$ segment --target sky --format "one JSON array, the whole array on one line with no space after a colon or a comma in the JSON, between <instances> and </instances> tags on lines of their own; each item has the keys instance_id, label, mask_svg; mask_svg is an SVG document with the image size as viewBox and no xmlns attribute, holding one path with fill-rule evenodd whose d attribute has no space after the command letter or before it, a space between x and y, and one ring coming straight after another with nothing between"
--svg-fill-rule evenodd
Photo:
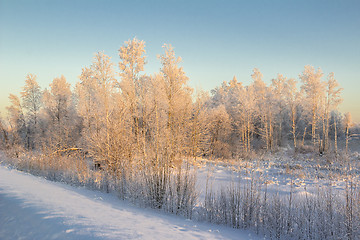
<instances>
[{"instance_id":1,"label":"sky","mask_svg":"<svg viewBox=\"0 0 360 240\"><path fill-rule=\"evenodd\" d=\"M146 1L70 0L22 0L0 0L0 112L5 113L9 94L20 92L28 73L36 74L38 82L44 90L54 78L63 75L74 86L83 67L89 66L95 53L101 51L110 56L115 64L119 63L118 50L126 41L135 37L146 42L147 63L144 70L148 74L158 72L161 66L157 56L163 53L162 44L171 44L175 49L175 54L183 59L182 65L189 79L189 85L195 88L210 90L235 77L246 85L251 83L252 68L257 68L263 73L265 82L270 83L279 73L289 78L299 79L305 65L321 68L325 76L334 71L335 77L344 89L342 94L344 101L339 108L342 113L351 112L354 120L360 123L360 1L336 0L305 0L301 1L289 0L218 1L174 0L162 1L150 0Z\"/></svg>"}]
</instances>

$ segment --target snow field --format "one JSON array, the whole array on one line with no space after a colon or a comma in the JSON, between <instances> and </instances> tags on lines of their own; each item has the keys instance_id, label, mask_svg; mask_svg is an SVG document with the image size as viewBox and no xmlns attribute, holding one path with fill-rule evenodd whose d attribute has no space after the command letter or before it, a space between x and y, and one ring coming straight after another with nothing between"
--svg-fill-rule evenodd
<instances>
[{"instance_id":1,"label":"snow field","mask_svg":"<svg viewBox=\"0 0 360 240\"><path fill-rule=\"evenodd\" d=\"M44 179L4 167L0 165L0 239L156 239L259 239L248 233L224 227L205 224L183 219L148 209L138 209L118 199L114 196L96 191L92 191L81 188L77 188L60 183L50 182Z\"/></svg>"}]
</instances>

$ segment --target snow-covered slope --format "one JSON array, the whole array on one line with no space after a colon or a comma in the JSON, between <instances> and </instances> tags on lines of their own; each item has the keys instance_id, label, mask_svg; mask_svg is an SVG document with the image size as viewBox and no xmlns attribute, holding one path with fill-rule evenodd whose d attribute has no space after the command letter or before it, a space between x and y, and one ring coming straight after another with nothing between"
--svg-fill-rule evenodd
<instances>
[{"instance_id":1,"label":"snow-covered slope","mask_svg":"<svg viewBox=\"0 0 360 240\"><path fill-rule=\"evenodd\" d=\"M119 200L115 196L81 188L77 188L63 184L51 182L41 178L0 166L0 239L121 239L240 239L257 239L258 237L242 231L214 225L195 222L147 209L139 209Z\"/></svg>"}]
</instances>

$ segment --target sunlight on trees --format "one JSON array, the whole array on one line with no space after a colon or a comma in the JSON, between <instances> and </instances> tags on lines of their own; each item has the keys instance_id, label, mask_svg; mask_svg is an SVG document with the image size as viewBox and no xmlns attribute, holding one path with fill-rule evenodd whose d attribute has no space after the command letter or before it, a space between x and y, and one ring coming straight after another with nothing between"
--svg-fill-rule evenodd
<instances>
[{"instance_id":1,"label":"sunlight on trees","mask_svg":"<svg viewBox=\"0 0 360 240\"><path fill-rule=\"evenodd\" d=\"M234 78L211 91L211 94L204 92L194 94L194 90L188 85L188 79L181 65L181 58L175 55L174 48L170 45L163 45L164 53L158 57L162 66L159 73L149 76L143 73L146 62L145 53L145 42L135 38L125 42L119 49L119 70L116 71L110 57L101 52L95 54L92 65L84 68L73 91L64 76L54 79L47 90L42 91L36 81L36 76L32 74L26 75L25 84L19 98L11 93L9 97L11 104L8 108L8 121L3 128L7 137L7 145L20 146L31 151L50 144L55 150L70 147L78 147L90 152L96 164L103 164L114 172L125 158L129 164L140 159L155 159L164 158L169 166L180 164L184 156L200 157L232 158L247 155L254 151L274 151L290 143L295 150L312 145L313 151L325 152L338 151L338 133L342 124L337 112L337 107L342 101L341 94L342 90L335 78L334 73L330 73L324 82L321 69L316 70L311 66L306 66L300 75L301 85L294 79L288 79L280 74L267 85L260 70L255 68L251 76L253 82L247 86ZM306 130L311 128L311 136ZM346 117L344 125L348 124Z\"/></svg>"}]
</instances>

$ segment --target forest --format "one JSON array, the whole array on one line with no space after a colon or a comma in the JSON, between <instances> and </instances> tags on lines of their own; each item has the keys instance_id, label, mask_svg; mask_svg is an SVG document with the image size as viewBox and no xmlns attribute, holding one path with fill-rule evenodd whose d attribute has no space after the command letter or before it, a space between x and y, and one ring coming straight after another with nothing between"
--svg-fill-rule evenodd
<instances>
[{"instance_id":1,"label":"forest","mask_svg":"<svg viewBox=\"0 0 360 240\"><path fill-rule=\"evenodd\" d=\"M126 42L119 50L119 61L115 71L115 65L108 56L101 52L95 54L92 65L82 69L80 80L73 90L64 76L55 77L45 90L41 89L36 80L36 75L28 73L20 97L10 93L11 106L7 107L8 113L8 121L2 121L3 147L8 148L16 147L31 150L50 148L54 151L77 147L90 152L96 160L108 168L115 164L118 158L146 157L153 160L158 155L165 156L172 163L185 156L219 158L240 158L258 150L275 151L280 147L290 145L296 151L307 148L323 153L333 151L337 152L338 147L337 138L347 138L351 120L350 112L343 115L336 110L341 101L341 89L333 73L329 73L326 80L322 71L311 66L305 66L304 70L299 76L300 81L289 79L280 74L272 80L269 86L264 82L261 72L255 67L251 76L252 82L248 87L234 78L209 92L203 91L196 91L187 84L188 79L180 63L182 58L176 57L172 45L164 45L164 54L159 57L162 67L159 73L149 76L143 73L145 62L145 42L134 39ZM109 156L117 151L119 156Z\"/></svg>"},{"instance_id":2,"label":"forest","mask_svg":"<svg viewBox=\"0 0 360 240\"><path fill-rule=\"evenodd\" d=\"M146 60L145 42L135 38L125 42L118 52L119 57L116 63L108 56L101 52L95 54L91 65L83 68L75 86L71 86L64 76L55 77L46 89L41 89L34 74L28 74L20 95L10 94L6 117L0 121L0 146L10 159L8 163L37 175L56 181L62 181L116 193L119 197L144 206L162 210L191 218L228 225L235 228L247 228L275 239L285 238L302 239L338 239L344 237L354 240L360 231L360 198L354 175L350 164L354 159L349 145L353 124L350 113L343 114L338 111L342 90L333 73L324 74L321 69L306 65L296 80L279 74L268 85L257 67L249 75L252 80L249 85L245 85L235 77L210 91L194 90L188 83L189 79L181 65L181 58L176 56L172 46L165 44L159 59L161 67L158 73L147 75L144 71ZM310 158L323 163L327 173L335 171L333 166L341 167L341 176L347 175L344 199L329 187L315 193L315 197L295 198L291 188L288 195L270 194L265 191L267 185L254 175L244 185L233 181L222 191L211 190L207 183L204 201L200 201L200 194L196 188L197 168L201 165L215 163L243 166L244 162L251 163L255 159L282 155L291 156L280 164L284 171L292 171L289 165L293 159ZM319 226L324 219L327 225Z\"/></svg>"}]
</instances>

